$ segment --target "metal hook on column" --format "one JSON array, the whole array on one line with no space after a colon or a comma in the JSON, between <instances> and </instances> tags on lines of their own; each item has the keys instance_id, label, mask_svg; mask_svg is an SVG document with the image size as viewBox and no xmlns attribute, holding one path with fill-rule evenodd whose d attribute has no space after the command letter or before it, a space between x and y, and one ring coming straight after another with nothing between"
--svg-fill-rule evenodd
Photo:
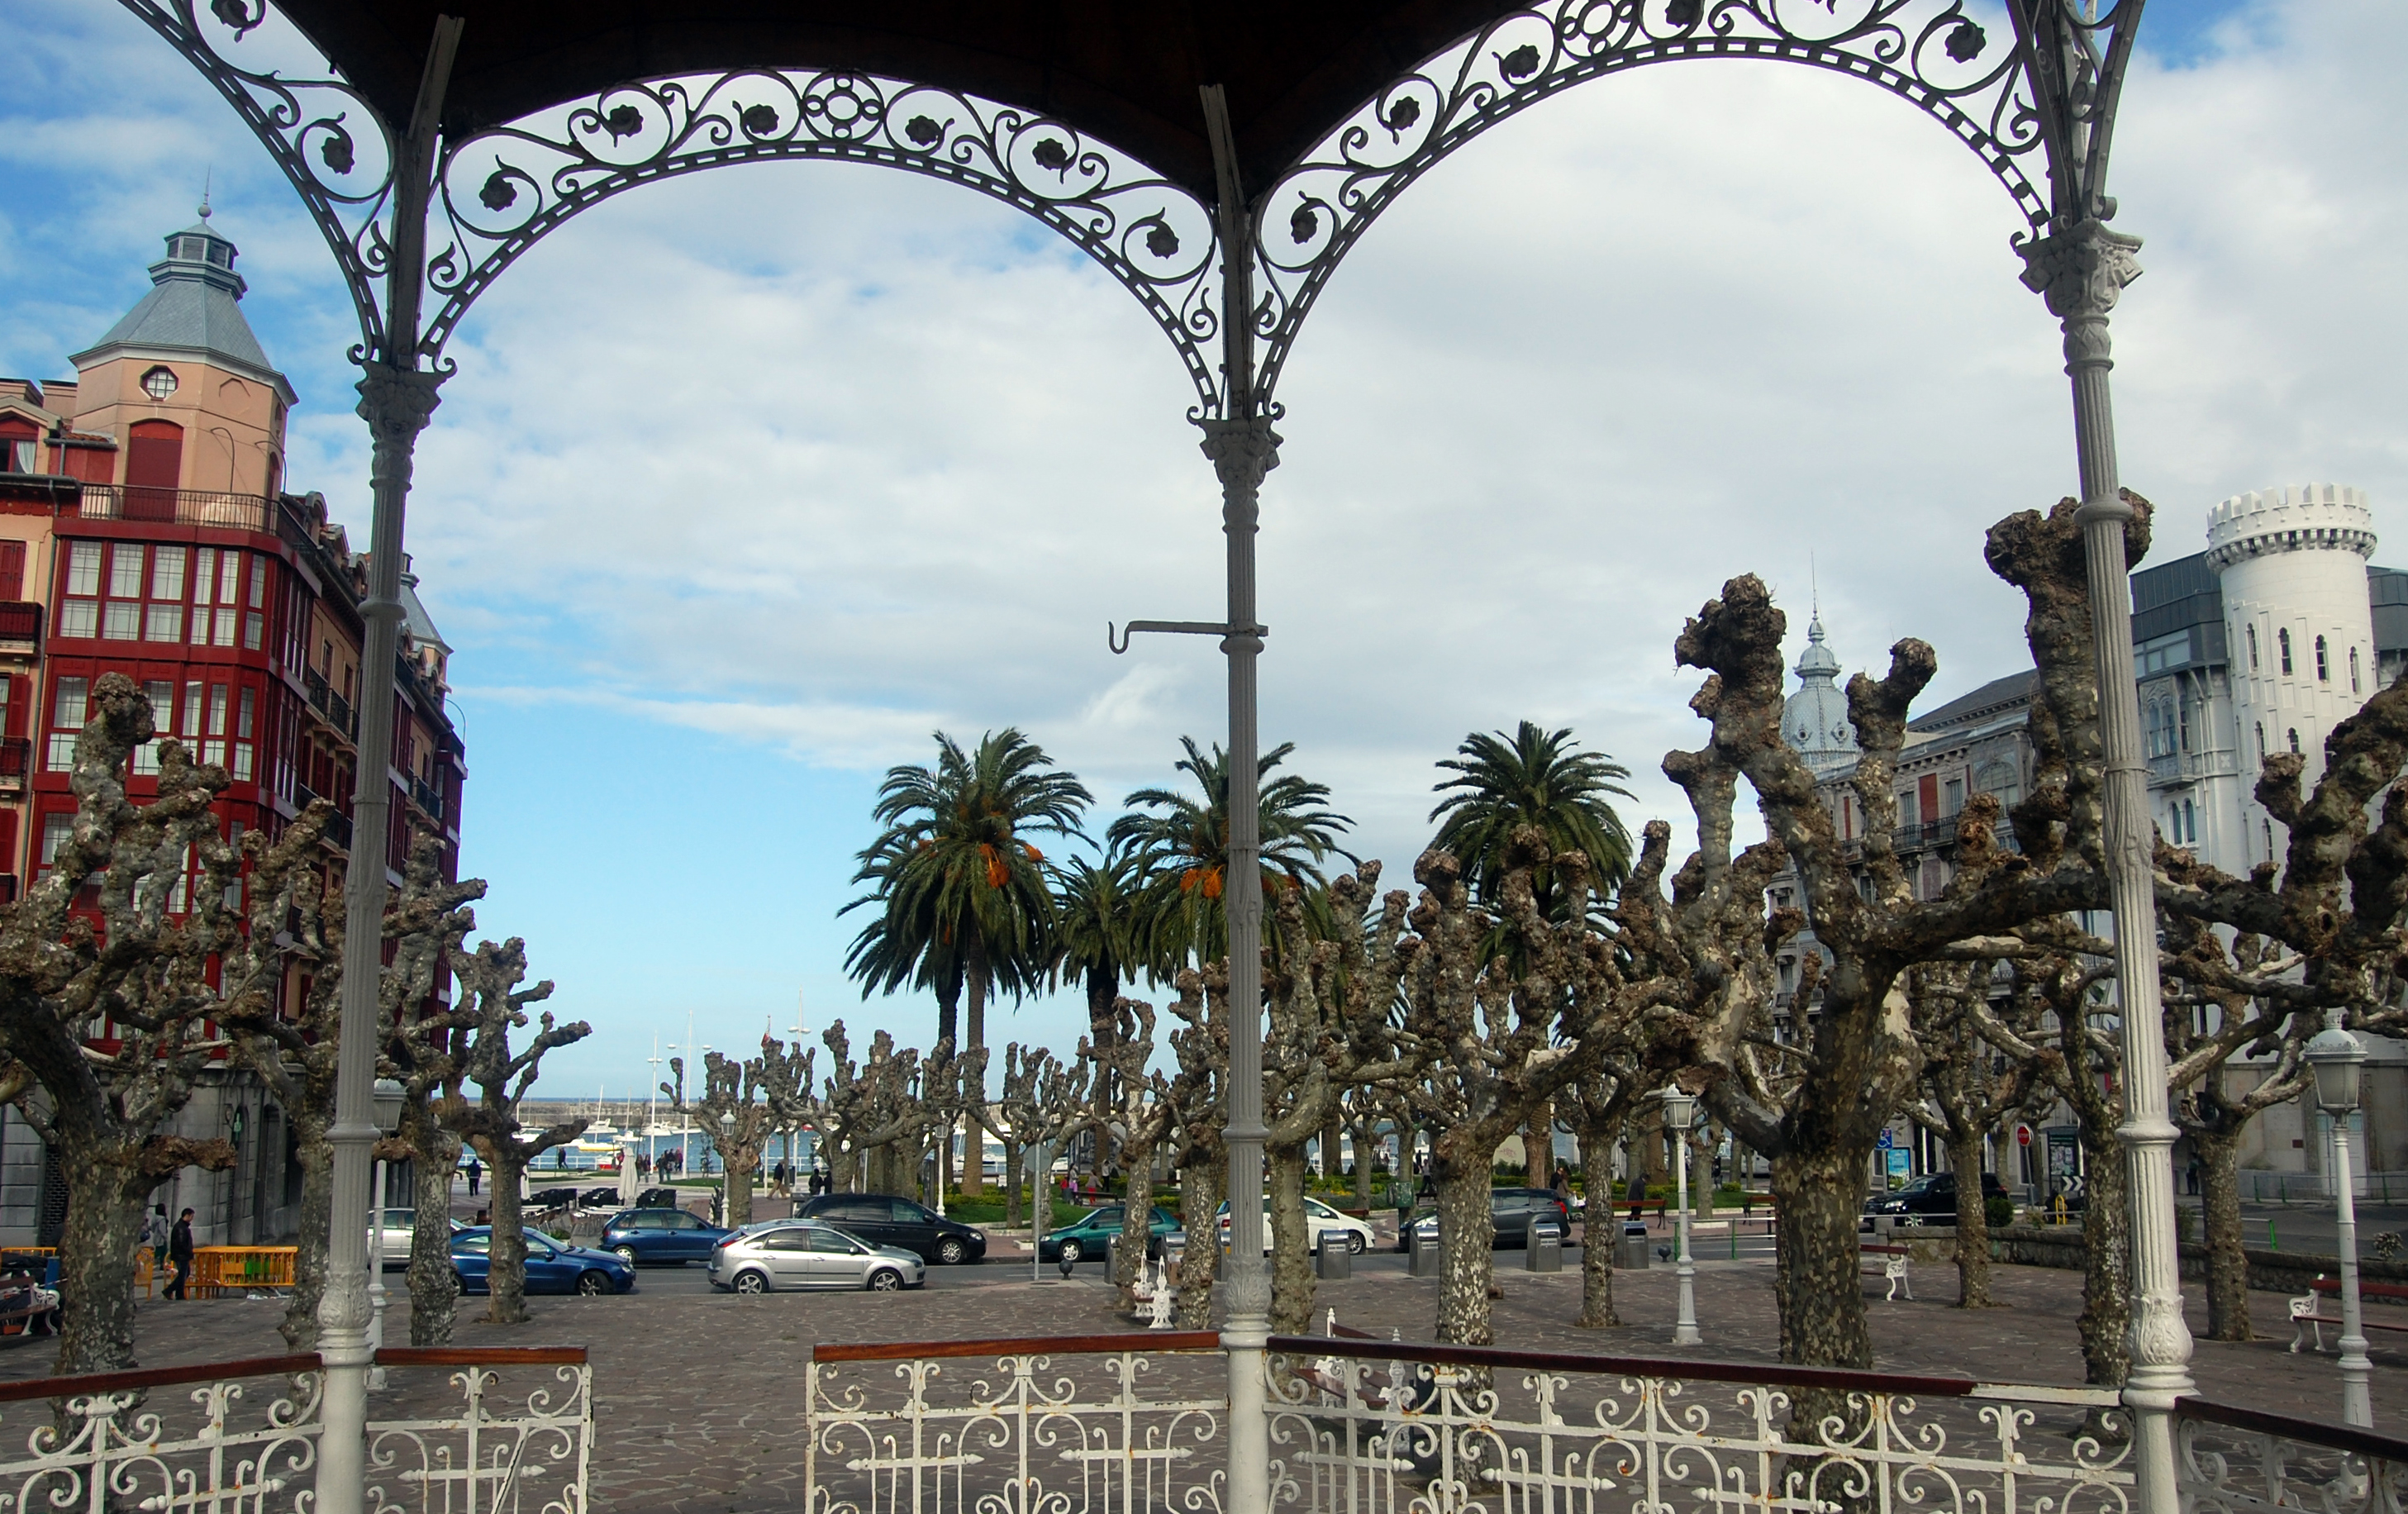
<instances>
[{"instance_id":1,"label":"metal hook on column","mask_svg":"<svg viewBox=\"0 0 2408 1514\"><path fill-rule=\"evenodd\" d=\"M1182 621L1139 620L1129 621L1124 630L1108 621L1108 646L1114 655L1125 654L1135 635L1142 633L1183 634L1226 637L1236 633L1237 629L1221 622ZM1251 628L1251 634L1257 637L1268 636L1268 626L1257 625Z\"/></svg>"}]
</instances>

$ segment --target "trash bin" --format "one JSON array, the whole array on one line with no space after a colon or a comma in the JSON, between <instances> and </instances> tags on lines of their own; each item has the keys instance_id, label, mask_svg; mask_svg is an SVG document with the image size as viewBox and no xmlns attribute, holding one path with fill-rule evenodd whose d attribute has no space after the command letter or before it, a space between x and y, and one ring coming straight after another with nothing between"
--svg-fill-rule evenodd
<instances>
[{"instance_id":1,"label":"trash bin","mask_svg":"<svg viewBox=\"0 0 2408 1514\"><path fill-rule=\"evenodd\" d=\"M1442 1272L1442 1248L1440 1242L1435 1223L1427 1225L1415 1224L1411 1231L1410 1275L1416 1277L1437 1277Z\"/></svg>"},{"instance_id":2,"label":"trash bin","mask_svg":"<svg viewBox=\"0 0 2408 1514\"><path fill-rule=\"evenodd\" d=\"M1531 1226L1526 1253L1525 1267L1529 1273L1560 1273L1563 1267L1562 1233L1552 1221L1538 1221Z\"/></svg>"},{"instance_id":3,"label":"trash bin","mask_svg":"<svg viewBox=\"0 0 2408 1514\"><path fill-rule=\"evenodd\" d=\"M1616 1269L1632 1270L1645 1269L1651 1265L1649 1233L1644 1221L1626 1221L1614 1260Z\"/></svg>"},{"instance_id":4,"label":"trash bin","mask_svg":"<svg viewBox=\"0 0 2408 1514\"><path fill-rule=\"evenodd\" d=\"M1315 1274L1321 1280L1351 1278L1351 1252L1345 1234L1331 1230L1323 1233L1315 1249Z\"/></svg>"}]
</instances>

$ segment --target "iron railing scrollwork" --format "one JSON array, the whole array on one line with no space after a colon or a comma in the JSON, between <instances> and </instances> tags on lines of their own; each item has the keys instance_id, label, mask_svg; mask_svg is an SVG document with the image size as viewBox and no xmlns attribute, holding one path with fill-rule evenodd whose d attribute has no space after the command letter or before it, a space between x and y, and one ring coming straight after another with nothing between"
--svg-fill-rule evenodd
<instances>
[{"instance_id":1,"label":"iron railing scrollwork","mask_svg":"<svg viewBox=\"0 0 2408 1514\"><path fill-rule=\"evenodd\" d=\"M1219 1514L1227 1474L1216 1462L1226 1438L1226 1370L1213 1333L1153 1335L818 1349L806 1371L805 1466L808 1514L985 1514L999 1508L1054 1514Z\"/></svg>"},{"instance_id":2,"label":"iron railing scrollwork","mask_svg":"<svg viewBox=\"0 0 2408 1514\"><path fill-rule=\"evenodd\" d=\"M2186 1396L2175 1406L2177 1476L2185 1514L2400 1514L2408 1507L2408 1441L2339 1424L2282 1416Z\"/></svg>"}]
</instances>

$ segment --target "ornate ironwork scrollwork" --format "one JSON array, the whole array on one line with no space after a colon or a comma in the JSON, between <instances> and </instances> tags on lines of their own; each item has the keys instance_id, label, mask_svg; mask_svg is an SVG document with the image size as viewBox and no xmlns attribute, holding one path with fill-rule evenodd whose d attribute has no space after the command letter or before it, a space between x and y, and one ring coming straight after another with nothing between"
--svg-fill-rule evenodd
<instances>
[{"instance_id":1,"label":"ornate ironwork scrollwork","mask_svg":"<svg viewBox=\"0 0 2408 1514\"><path fill-rule=\"evenodd\" d=\"M611 195L663 178L738 164L811 159L878 164L962 184L1028 213L1087 252L1137 297L1179 350L1206 413L1218 413L1216 258L1210 209L1144 164L1049 117L944 90L867 74L757 69L624 85L580 103L447 145L438 166L427 267L431 312L420 350L436 358L471 303L513 259L570 217Z\"/></svg>"},{"instance_id":2,"label":"ornate ironwork scrollwork","mask_svg":"<svg viewBox=\"0 0 2408 1514\"><path fill-rule=\"evenodd\" d=\"M351 354L356 362L382 350L383 323L375 288L386 270L390 250L388 229L394 154L391 131L358 90L337 78L287 78L264 56L296 39L265 25L273 15L267 0L209 0L206 13L192 0L121 0L124 7L166 41L214 86L267 148L298 195L336 258L361 322L362 345ZM251 68L230 61L229 50L247 45Z\"/></svg>"},{"instance_id":3,"label":"ornate ironwork scrollwork","mask_svg":"<svg viewBox=\"0 0 2408 1514\"><path fill-rule=\"evenodd\" d=\"M1306 315L1340 260L1387 205L1446 155L1489 128L1577 83L1647 64L1706 58L1734 58L1801 64L1855 77L1886 89L1934 118L1979 156L2035 229L2050 219L2049 195L2024 166L2042 137L2014 36L1991 34L1958 0L1546 0L1495 21L1394 80L1286 173L1258 201L1254 250L1256 335L1262 345L1257 389L1267 405Z\"/></svg>"}]
</instances>

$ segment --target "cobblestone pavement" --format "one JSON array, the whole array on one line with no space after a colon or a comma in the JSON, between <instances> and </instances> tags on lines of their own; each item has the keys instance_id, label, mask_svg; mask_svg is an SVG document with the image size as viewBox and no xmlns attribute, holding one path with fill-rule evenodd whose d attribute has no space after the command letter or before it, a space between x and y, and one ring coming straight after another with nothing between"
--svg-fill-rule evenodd
<instances>
[{"instance_id":1,"label":"cobblestone pavement","mask_svg":"<svg viewBox=\"0 0 2408 1514\"><path fill-rule=\"evenodd\" d=\"M464 1301L456 1345L585 1345L593 1354L598 1417L592 1500L596 1510L715 1514L799 1506L802 1365L814 1343L935 1341L1102 1333L1130 1328L1113 1315L1098 1266L1032 1285L1026 1266L938 1269L928 1289L905 1294L787 1294L747 1299L709 1292L697 1268L646 1270L633 1297L531 1300L532 1322L509 1329L475 1322L480 1301ZM1871 1325L1882 1367L2012 1381L2079 1383L2082 1371L2073 1321L2081 1306L2078 1273L2002 1265L1993 1271L2000 1309L1972 1314L1955 1308L1953 1268L1917 1267L1915 1301L1881 1302L1879 1280L1868 1279ZM1575 1330L1581 1283L1574 1251L1560 1275L1528 1275L1515 1251L1498 1259L1496 1330L1500 1346L1631 1356L1673 1357L1674 1276L1664 1267L1615 1275L1623 1329ZM2261 1340L2243 1346L2200 1341L2193 1365L2207 1395L2324 1421L2336 1417L2338 1390L2332 1355L2290 1354L2282 1296L2258 1293L2251 1301ZM280 1300L222 1299L142 1305L136 1323L142 1364L156 1366L280 1352ZM1701 1263L1698 1285L1704 1358L1771 1362L1778 1348L1770 1269L1759 1263ZM1319 1285L1313 1327L1334 1307L1342 1325L1427 1339L1437 1283L1406 1276L1400 1256L1374 1254L1357 1260L1354 1278ZM2373 1394L2378 1429L2408 1434L2408 1350L2378 1345ZM39 1339L0 1348L0 1380L44 1376L51 1352ZM390 1339L407 1340L407 1297L395 1274ZM2203 1307L2193 1298L2193 1329L2203 1329Z\"/></svg>"}]
</instances>

